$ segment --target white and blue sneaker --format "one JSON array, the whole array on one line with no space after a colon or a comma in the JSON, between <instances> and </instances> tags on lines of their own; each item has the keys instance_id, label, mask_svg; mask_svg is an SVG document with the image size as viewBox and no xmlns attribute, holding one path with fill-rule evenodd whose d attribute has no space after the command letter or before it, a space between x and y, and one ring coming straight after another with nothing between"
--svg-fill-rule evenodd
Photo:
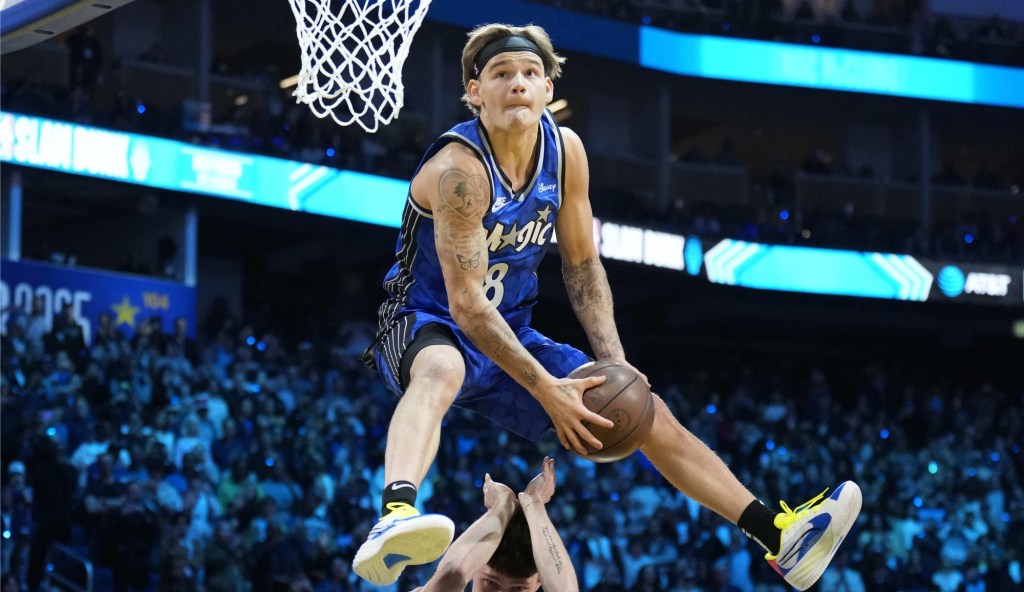
<instances>
[{"instance_id":1,"label":"white and blue sneaker","mask_svg":"<svg viewBox=\"0 0 1024 592\"><path fill-rule=\"evenodd\" d=\"M815 583L823 573L858 517L862 504L862 494L858 485L850 480L838 486L828 498L824 498L825 492L791 510L785 502L780 502L784 512L777 515L773 523L782 531L779 555L765 555L771 566L792 586L798 590L805 590Z\"/></svg>"},{"instance_id":2,"label":"white and blue sneaker","mask_svg":"<svg viewBox=\"0 0 1024 592\"><path fill-rule=\"evenodd\" d=\"M448 518L439 514L420 514L414 507L402 502L387 503L387 512L371 530L366 541L358 550L353 561L353 569L358 576L378 586L390 585L396 581L406 566L431 563L440 557L451 543L454 535L454 523Z\"/></svg>"}]
</instances>

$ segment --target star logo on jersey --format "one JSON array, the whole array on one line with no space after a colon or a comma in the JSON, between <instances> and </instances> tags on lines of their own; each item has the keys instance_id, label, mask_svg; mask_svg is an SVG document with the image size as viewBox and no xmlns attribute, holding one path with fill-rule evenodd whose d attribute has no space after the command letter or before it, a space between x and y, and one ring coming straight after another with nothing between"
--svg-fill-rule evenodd
<instances>
[{"instance_id":1,"label":"star logo on jersey","mask_svg":"<svg viewBox=\"0 0 1024 592\"><path fill-rule=\"evenodd\" d=\"M547 212L538 212L540 218L528 221L523 227L518 227L518 222L508 229L499 221L492 229L487 229L486 242L488 251L493 253L511 246L517 253L532 245L541 246L545 245L551 236L553 224L545 219L551 213L549 207Z\"/></svg>"},{"instance_id":2,"label":"star logo on jersey","mask_svg":"<svg viewBox=\"0 0 1024 592\"><path fill-rule=\"evenodd\" d=\"M538 221L544 223L548 222L548 217L552 212L551 206L547 205L543 210L538 211Z\"/></svg>"},{"instance_id":3,"label":"star logo on jersey","mask_svg":"<svg viewBox=\"0 0 1024 592\"><path fill-rule=\"evenodd\" d=\"M518 234L518 225L514 223L507 233L501 235L500 239L501 241L499 249L503 248L507 246L513 246L516 242Z\"/></svg>"}]
</instances>

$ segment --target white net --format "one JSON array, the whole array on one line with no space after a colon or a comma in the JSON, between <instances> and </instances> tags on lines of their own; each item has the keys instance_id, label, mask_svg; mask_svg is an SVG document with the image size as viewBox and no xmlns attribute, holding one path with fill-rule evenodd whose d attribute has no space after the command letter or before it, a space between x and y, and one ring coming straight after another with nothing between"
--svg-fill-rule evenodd
<instances>
[{"instance_id":1,"label":"white net","mask_svg":"<svg viewBox=\"0 0 1024 592\"><path fill-rule=\"evenodd\" d=\"M307 103L315 115L321 118L330 116L340 125L358 124L371 133L395 119L404 104L404 88L402 82L402 69L413 37L420 26L428 9L430 0L289 0L297 23L296 29L301 52L301 68L294 93L298 102Z\"/></svg>"}]
</instances>

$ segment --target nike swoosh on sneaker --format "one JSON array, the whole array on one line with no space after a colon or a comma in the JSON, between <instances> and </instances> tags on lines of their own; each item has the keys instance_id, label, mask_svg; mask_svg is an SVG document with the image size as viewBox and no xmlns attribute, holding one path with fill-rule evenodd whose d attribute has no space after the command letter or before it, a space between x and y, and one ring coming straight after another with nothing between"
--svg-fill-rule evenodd
<instances>
[{"instance_id":1,"label":"nike swoosh on sneaker","mask_svg":"<svg viewBox=\"0 0 1024 592\"><path fill-rule=\"evenodd\" d=\"M411 559L409 556L401 554L396 554L392 553L385 556L382 560L385 566L389 569L396 564L402 561L407 561Z\"/></svg>"},{"instance_id":2,"label":"nike swoosh on sneaker","mask_svg":"<svg viewBox=\"0 0 1024 592\"><path fill-rule=\"evenodd\" d=\"M781 555L776 561L780 568L786 570L790 569L817 543L828 527L831 521L831 516L824 514L816 517L808 523L809 528L786 550L784 555Z\"/></svg>"}]
</instances>

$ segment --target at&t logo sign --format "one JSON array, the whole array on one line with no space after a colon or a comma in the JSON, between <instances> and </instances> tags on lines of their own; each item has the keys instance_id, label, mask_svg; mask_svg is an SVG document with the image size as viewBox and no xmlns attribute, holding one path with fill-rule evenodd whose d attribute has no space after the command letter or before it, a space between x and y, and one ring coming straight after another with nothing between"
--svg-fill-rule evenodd
<instances>
[{"instance_id":1,"label":"at&t logo sign","mask_svg":"<svg viewBox=\"0 0 1024 592\"><path fill-rule=\"evenodd\" d=\"M948 297L954 298L964 293L983 296L1002 297L1007 296L1011 279L1010 275L1001 273L971 272L965 275L961 269L952 265L947 265L940 270L937 281L940 291Z\"/></svg>"}]
</instances>

